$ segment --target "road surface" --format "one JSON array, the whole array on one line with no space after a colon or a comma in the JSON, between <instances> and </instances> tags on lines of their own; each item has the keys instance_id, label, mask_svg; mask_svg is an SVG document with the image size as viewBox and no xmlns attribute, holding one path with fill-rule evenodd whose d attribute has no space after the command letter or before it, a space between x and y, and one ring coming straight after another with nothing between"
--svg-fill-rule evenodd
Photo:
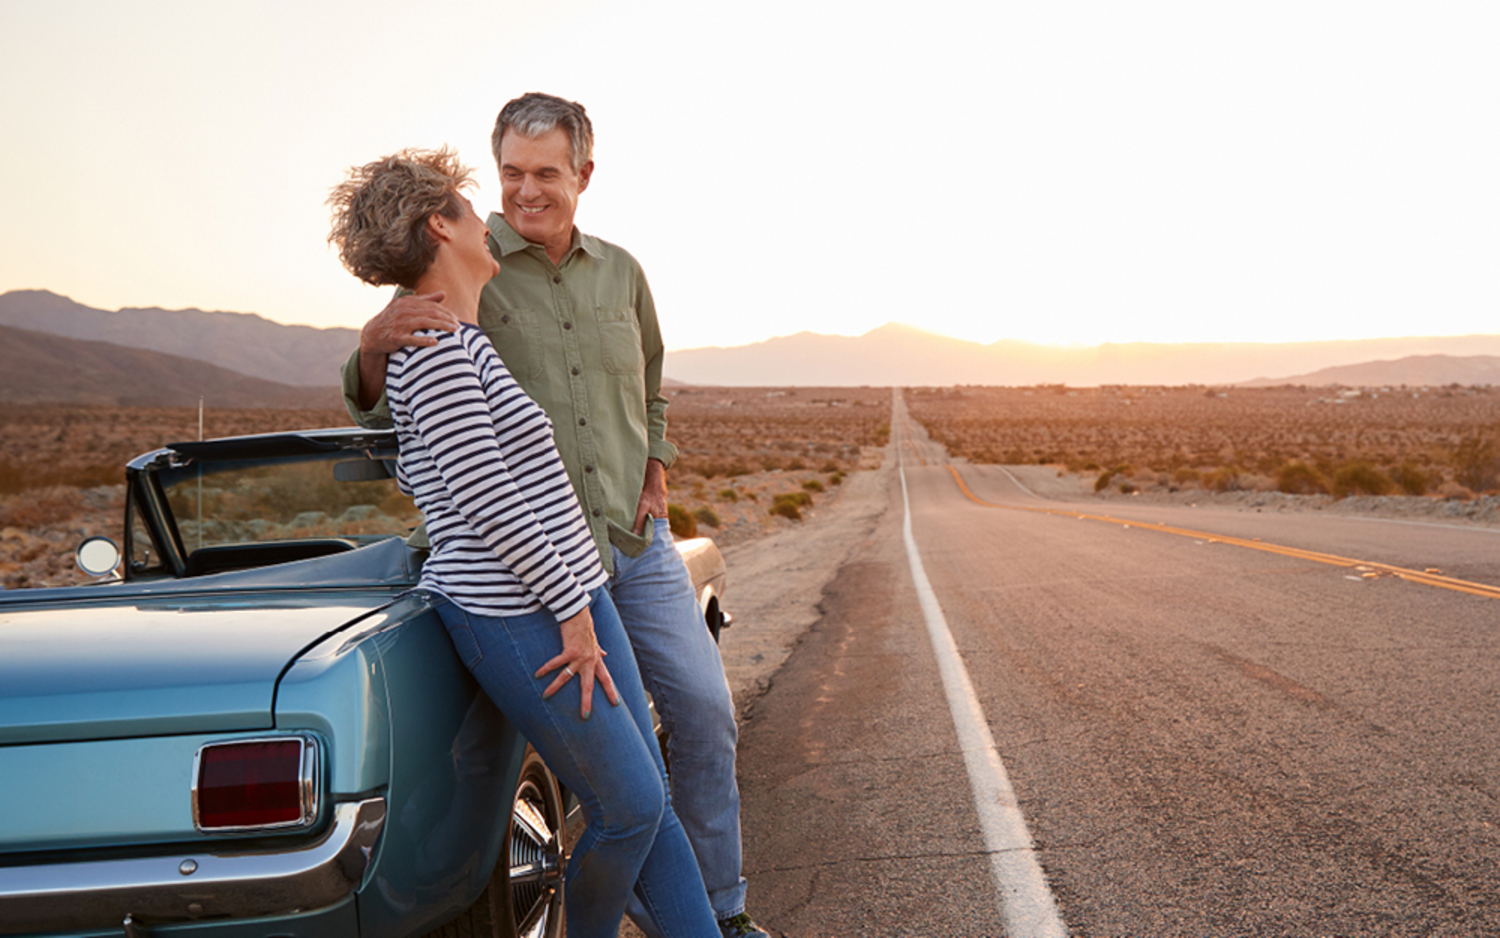
<instances>
[{"instance_id":1,"label":"road surface","mask_svg":"<svg viewBox=\"0 0 1500 938\"><path fill-rule=\"evenodd\" d=\"M1081 936L1500 935L1500 533L1493 529L1371 521L1339 516L1050 501L1030 494L1019 471L952 463L907 416L898 398L892 431L901 466L887 468L885 514L825 591L821 618L804 636L743 722L740 757L751 911L790 936L1071 934ZM944 683L934 635L950 634L989 743L962 736L964 692ZM921 605L904 536L903 473L914 549L935 598L940 629ZM1022 817L1030 843L997 846L994 817ZM1002 771L1018 813L982 774L988 758ZM1034 860L1044 894L1005 878Z\"/></svg>"}]
</instances>

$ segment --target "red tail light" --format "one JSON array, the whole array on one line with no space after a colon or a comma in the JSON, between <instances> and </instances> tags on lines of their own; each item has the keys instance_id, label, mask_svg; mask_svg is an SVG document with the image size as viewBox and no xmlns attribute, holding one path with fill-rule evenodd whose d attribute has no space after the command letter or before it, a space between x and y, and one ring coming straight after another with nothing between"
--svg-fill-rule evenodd
<instances>
[{"instance_id":1,"label":"red tail light","mask_svg":"<svg viewBox=\"0 0 1500 938\"><path fill-rule=\"evenodd\" d=\"M311 738L291 736L211 743L200 748L195 759L193 796L194 822L202 831L240 831L310 825L317 817L317 743Z\"/></svg>"}]
</instances>

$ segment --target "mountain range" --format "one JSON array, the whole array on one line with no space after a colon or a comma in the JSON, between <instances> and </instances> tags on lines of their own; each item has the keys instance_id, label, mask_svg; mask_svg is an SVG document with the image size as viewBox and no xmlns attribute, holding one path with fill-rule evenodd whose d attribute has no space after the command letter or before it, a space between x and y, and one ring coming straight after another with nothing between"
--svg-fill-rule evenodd
<instances>
[{"instance_id":1,"label":"mountain range","mask_svg":"<svg viewBox=\"0 0 1500 938\"><path fill-rule=\"evenodd\" d=\"M680 350L667 353L665 371L671 384L755 386L912 386L1069 384L1074 385L1387 385L1500 384L1500 335L1429 337L1290 343L1137 343L1063 347L1004 340L987 345L938 335L894 322L854 338L805 332L737 347ZM52 292L33 290L0 294L0 399L11 402L148 403L190 406L203 394L213 406L338 406L338 367L358 342L357 329L281 325L254 314L133 308L110 312L85 306Z\"/></svg>"},{"instance_id":2,"label":"mountain range","mask_svg":"<svg viewBox=\"0 0 1500 938\"><path fill-rule=\"evenodd\" d=\"M1411 387L1457 384L1465 386L1500 385L1500 356L1490 355L1458 357L1443 355L1414 355L1390 361L1375 361L1322 369L1312 373L1279 379L1263 379L1242 383L1250 387L1290 384L1312 386L1341 385L1355 387L1390 386L1405 385Z\"/></svg>"},{"instance_id":3,"label":"mountain range","mask_svg":"<svg viewBox=\"0 0 1500 938\"><path fill-rule=\"evenodd\" d=\"M264 380L294 386L330 386L338 384L338 366L358 346L359 334L356 329L282 325L254 314L192 309L124 308L115 312L92 308L47 291L26 290L0 294L0 325L176 355L205 362Z\"/></svg>"},{"instance_id":4,"label":"mountain range","mask_svg":"<svg viewBox=\"0 0 1500 938\"><path fill-rule=\"evenodd\" d=\"M1082 386L1122 384L1137 385L1336 383L1338 378L1323 379L1322 369L1368 364L1358 383L1400 384L1399 374L1415 373L1404 365L1388 368L1391 359L1427 356L1420 384L1500 383L1500 374L1455 356L1500 356L1500 335L1349 340L1295 343L1134 343L1063 347L1004 340L987 345L943 336L893 322L854 338L805 332L743 346L676 351L667 354L666 373L683 383L764 386L807 385L899 385L908 386L1064 384Z\"/></svg>"},{"instance_id":5,"label":"mountain range","mask_svg":"<svg viewBox=\"0 0 1500 938\"><path fill-rule=\"evenodd\" d=\"M342 394L337 388L296 387L235 372L196 359L101 342L69 338L0 325L0 400L14 404L57 402L98 405L194 407L202 400L211 408L317 408L342 406Z\"/></svg>"}]
</instances>

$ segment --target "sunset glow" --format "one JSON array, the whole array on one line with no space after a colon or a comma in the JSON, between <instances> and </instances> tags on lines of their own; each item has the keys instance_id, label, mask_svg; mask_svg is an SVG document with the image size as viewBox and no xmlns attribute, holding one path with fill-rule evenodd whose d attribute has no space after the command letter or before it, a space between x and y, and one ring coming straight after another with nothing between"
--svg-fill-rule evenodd
<instances>
[{"instance_id":1,"label":"sunset glow","mask_svg":"<svg viewBox=\"0 0 1500 938\"><path fill-rule=\"evenodd\" d=\"M1500 8L1492 4L1338 3L807 4L776 1L751 7L672 2L452 3L24 2L0 0L5 35L0 290L46 288L94 307L155 306L252 311L281 322L358 327L388 296L355 282L326 245L326 193L347 167L402 147L453 144L483 182L473 201L482 212L500 205L487 134L503 101L530 89L581 100L595 122L597 171L580 207L580 227L632 250L650 276L669 348L743 344L803 330L857 336L891 320L978 342L1289 341L1500 332L1500 133L1492 116L1500 112Z\"/></svg>"}]
</instances>

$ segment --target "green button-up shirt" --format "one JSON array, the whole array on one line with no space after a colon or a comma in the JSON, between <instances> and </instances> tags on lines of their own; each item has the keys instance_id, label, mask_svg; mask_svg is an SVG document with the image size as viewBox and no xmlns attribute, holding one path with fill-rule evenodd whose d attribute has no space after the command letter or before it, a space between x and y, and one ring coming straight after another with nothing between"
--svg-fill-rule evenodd
<instances>
[{"instance_id":1,"label":"green button-up shirt","mask_svg":"<svg viewBox=\"0 0 1500 938\"><path fill-rule=\"evenodd\" d=\"M664 350L652 297L641 267L627 251L574 229L572 245L560 264L553 264L542 246L525 241L498 213L489 215L489 245L501 268L481 293L478 322L519 384L551 418L556 444L607 570L612 571L610 543L633 556L650 544L651 526L639 538L631 532L649 457L671 467L677 448L665 439L667 402L660 390ZM370 411L358 408L359 359L357 350L342 368L345 405L357 423L370 428L392 425L384 393Z\"/></svg>"}]
</instances>

